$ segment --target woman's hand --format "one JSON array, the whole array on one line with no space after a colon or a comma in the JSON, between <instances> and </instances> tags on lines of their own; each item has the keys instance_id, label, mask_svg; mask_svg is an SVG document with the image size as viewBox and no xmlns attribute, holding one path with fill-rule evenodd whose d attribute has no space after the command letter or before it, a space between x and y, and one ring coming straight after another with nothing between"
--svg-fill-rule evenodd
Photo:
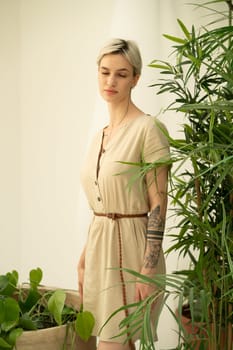
<instances>
[{"instance_id":1,"label":"woman's hand","mask_svg":"<svg viewBox=\"0 0 233 350\"><path fill-rule=\"evenodd\" d=\"M83 302L83 289L84 273L84 267L81 267L79 264L78 266L78 285L80 297L81 305Z\"/></svg>"},{"instance_id":2,"label":"woman's hand","mask_svg":"<svg viewBox=\"0 0 233 350\"><path fill-rule=\"evenodd\" d=\"M80 299L82 305L83 302L83 284L84 280L85 262L85 247L80 258L78 265L78 287L80 295Z\"/></svg>"},{"instance_id":3,"label":"woman's hand","mask_svg":"<svg viewBox=\"0 0 233 350\"><path fill-rule=\"evenodd\" d=\"M155 292L156 288L155 286L149 284L138 282L136 284L135 297L135 301L137 302L141 301L145 299L153 293Z\"/></svg>"},{"instance_id":4,"label":"woman's hand","mask_svg":"<svg viewBox=\"0 0 233 350\"><path fill-rule=\"evenodd\" d=\"M136 302L146 299L146 298L154 293L156 289L156 287L154 284L150 284L145 282L137 281L136 284L135 294L135 298ZM154 268L150 268L150 269L143 267L140 273L143 275L150 277L148 278L153 278L153 277L156 273L156 269Z\"/></svg>"}]
</instances>

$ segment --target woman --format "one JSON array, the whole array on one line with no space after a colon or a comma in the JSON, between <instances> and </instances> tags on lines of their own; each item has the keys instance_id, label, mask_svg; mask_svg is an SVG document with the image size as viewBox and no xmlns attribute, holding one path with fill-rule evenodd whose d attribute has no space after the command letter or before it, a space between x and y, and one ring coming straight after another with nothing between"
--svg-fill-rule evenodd
<instances>
[{"instance_id":1,"label":"woman","mask_svg":"<svg viewBox=\"0 0 233 350\"><path fill-rule=\"evenodd\" d=\"M167 167L161 167L154 172L149 172L143 182L138 179L132 180L139 168L122 162L151 162L168 157L169 151L168 141L161 130L162 126L151 117L147 115L132 102L131 91L136 85L140 76L142 63L140 53L136 44L132 41L114 39L101 50L98 60L98 77L100 94L107 103L109 114L109 125L99 132L94 139L87 158L82 174L82 181L89 203L94 215L91 223L86 246L79 261L78 268L80 293L86 310L92 311L96 320L94 334L99 336L98 350L122 350L135 349L133 341L125 344L125 337L112 338L119 334L119 322L126 317L129 311L123 311L112 318L100 332L101 327L112 313L123 305L146 298L152 291L150 286L140 283L126 283L134 278L129 274L122 272L121 268L128 268L149 276L165 272L165 268L162 245L167 203L167 181L168 171ZM159 306L157 302L155 309L158 313Z\"/></svg>"}]
</instances>

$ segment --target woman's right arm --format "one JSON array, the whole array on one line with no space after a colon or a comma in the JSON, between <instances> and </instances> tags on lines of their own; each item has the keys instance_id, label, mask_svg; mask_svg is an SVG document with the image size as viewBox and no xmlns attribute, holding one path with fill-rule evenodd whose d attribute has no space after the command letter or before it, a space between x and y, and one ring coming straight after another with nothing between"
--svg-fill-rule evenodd
<instances>
[{"instance_id":1,"label":"woman's right arm","mask_svg":"<svg viewBox=\"0 0 233 350\"><path fill-rule=\"evenodd\" d=\"M84 247L83 251L79 260L78 267L78 281L79 291L80 295L81 303L83 303L83 283L84 279L85 261L85 257L86 247Z\"/></svg>"}]
</instances>

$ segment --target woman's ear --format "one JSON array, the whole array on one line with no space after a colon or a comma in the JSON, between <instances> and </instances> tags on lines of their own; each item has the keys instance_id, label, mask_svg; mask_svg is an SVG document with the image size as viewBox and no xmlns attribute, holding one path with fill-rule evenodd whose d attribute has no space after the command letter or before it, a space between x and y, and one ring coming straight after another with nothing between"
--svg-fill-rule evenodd
<instances>
[{"instance_id":1,"label":"woman's ear","mask_svg":"<svg viewBox=\"0 0 233 350\"><path fill-rule=\"evenodd\" d=\"M134 76L132 87L133 88L136 86L140 77L140 75L138 74Z\"/></svg>"}]
</instances>

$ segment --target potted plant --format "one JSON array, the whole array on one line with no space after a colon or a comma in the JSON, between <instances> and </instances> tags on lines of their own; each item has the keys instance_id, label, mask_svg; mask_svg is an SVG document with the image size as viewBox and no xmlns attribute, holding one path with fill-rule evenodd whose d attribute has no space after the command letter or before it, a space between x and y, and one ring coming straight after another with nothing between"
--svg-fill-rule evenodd
<instances>
[{"instance_id":1,"label":"potted plant","mask_svg":"<svg viewBox=\"0 0 233 350\"><path fill-rule=\"evenodd\" d=\"M195 332L194 340L189 337L189 341L185 338L186 347L199 348L201 346L205 349L232 349L233 345L232 329L233 317L233 178L233 40L232 12L233 7L232 1L220 1L226 6L228 23L211 29L204 28L198 32L193 25L190 31L182 22L178 21L185 37L179 38L165 35L175 43L176 64L165 62L152 62L151 66L162 69L161 73L166 77L155 84L159 89L158 93L168 92L174 96L174 101L169 108L185 114L185 122L183 126L184 139L178 140L170 139L172 150L172 162L180 164L172 174L172 190L171 194L175 208L175 215L179 218L177 226L178 233L173 234L173 245L168 249L168 253L175 250L184 256L189 256L191 263L190 269L178 272L187 278L193 284L189 288L184 284L183 295L186 305L179 308L178 317L182 316L184 310L189 313L190 323ZM222 15L227 16L224 11Z\"/></svg>"},{"instance_id":2,"label":"potted plant","mask_svg":"<svg viewBox=\"0 0 233 350\"><path fill-rule=\"evenodd\" d=\"M182 38L166 35L164 36L173 42L175 63L155 60L149 66L160 70L161 79L152 86L158 89L157 94L168 93L173 99L167 109L179 113L182 117L182 138L175 139L166 134L169 139L171 147L171 161L173 167L171 173L171 189L169 193L174 205L174 214L177 218L176 232L171 234L173 241L168 253L178 251L180 256L190 257L190 268L182 271L176 271L170 276L158 276L152 280L131 271L136 277L147 283L155 284L157 288L156 293L143 302L126 306L136 308L127 319L122 321L122 332L142 328L141 349L154 349L148 316L152 305L161 291L165 293L164 303L171 293L178 295L178 308L176 313L170 309L180 329L178 349L233 350L233 344L233 192L233 33L232 18L233 4L232 0L214 0L198 6L206 8L213 4L213 12L216 16L220 15L225 22L220 22L220 17L213 21L214 27L207 26L197 30L193 25L189 30L182 21L178 20L182 33ZM162 161L146 164L137 164L141 169L140 173L143 177L147 171L167 163ZM215 10L216 3L221 3L223 11ZM187 322L192 328L191 334L187 332ZM186 311L186 324L181 322Z\"/></svg>"},{"instance_id":3,"label":"potted plant","mask_svg":"<svg viewBox=\"0 0 233 350\"><path fill-rule=\"evenodd\" d=\"M38 268L30 271L29 278L29 284L18 285L18 271L9 272L4 275L0 276L0 350L7 349L28 350L33 349L38 350L79 349L92 350L96 349L95 342L95 337L91 337L91 333L94 325L94 318L90 312L82 310L78 293L70 290L64 290L53 288L47 288L40 285L42 278L42 270Z\"/></svg>"}]
</instances>

